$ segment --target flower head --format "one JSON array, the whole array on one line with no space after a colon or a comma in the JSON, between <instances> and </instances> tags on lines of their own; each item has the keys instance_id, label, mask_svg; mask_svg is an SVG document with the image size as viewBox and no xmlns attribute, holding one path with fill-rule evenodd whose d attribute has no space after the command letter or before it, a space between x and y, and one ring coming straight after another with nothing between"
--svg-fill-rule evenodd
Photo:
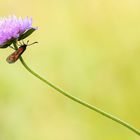
<instances>
[{"instance_id":1,"label":"flower head","mask_svg":"<svg viewBox=\"0 0 140 140\"><path fill-rule=\"evenodd\" d=\"M31 33L37 29L38 28L33 28L32 25L32 18L29 18L27 17L23 19L21 17L17 18L16 16L10 16L6 18L4 17L5 18L0 18L0 48L5 48L9 46L13 41L17 39L18 40L24 39L25 38L31 34Z\"/></svg>"}]
</instances>

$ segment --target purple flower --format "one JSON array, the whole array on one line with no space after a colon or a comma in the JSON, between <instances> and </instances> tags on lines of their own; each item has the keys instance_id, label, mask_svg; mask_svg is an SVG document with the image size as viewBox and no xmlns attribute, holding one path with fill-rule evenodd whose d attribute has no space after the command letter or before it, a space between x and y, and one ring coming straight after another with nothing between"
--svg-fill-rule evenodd
<instances>
[{"instance_id":1,"label":"purple flower","mask_svg":"<svg viewBox=\"0 0 140 140\"><path fill-rule=\"evenodd\" d=\"M33 28L32 25L32 18L29 18L27 17L23 19L21 17L17 18L16 16L10 16L6 18L4 17L5 18L0 18L0 48L5 48L12 44L14 40L21 40L27 37L28 36L38 28Z\"/></svg>"}]
</instances>

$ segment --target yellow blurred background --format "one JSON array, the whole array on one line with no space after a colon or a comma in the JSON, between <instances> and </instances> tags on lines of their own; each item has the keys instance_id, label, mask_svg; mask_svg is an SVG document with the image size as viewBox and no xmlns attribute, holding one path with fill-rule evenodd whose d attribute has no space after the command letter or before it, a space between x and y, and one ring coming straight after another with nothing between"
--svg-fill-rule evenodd
<instances>
[{"instance_id":1,"label":"yellow blurred background","mask_svg":"<svg viewBox=\"0 0 140 140\"><path fill-rule=\"evenodd\" d=\"M26 0L22 1L16 0L0 0L0 16L7 16L13 14L24 17L28 16L33 18L34 26L38 26L38 30L28 38L31 42L38 41L39 43L33 46L29 47L23 56L28 65L38 73L73 95L110 113L115 115L140 129L140 67L140 0L82 0ZM4 60L13 50L9 48L0 50L0 136L0 140L139 140L138 136L129 130L110 120L68 99L46 85L26 71L19 61L14 64L10 65Z\"/></svg>"}]
</instances>

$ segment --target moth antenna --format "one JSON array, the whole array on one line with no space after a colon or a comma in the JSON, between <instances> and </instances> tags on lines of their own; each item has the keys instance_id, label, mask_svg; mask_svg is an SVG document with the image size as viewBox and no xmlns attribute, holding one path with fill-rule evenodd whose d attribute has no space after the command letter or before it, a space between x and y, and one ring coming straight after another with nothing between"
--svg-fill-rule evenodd
<instances>
[{"instance_id":1,"label":"moth antenna","mask_svg":"<svg viewBox=\"0 0 140 140\"><path fill-rule=\"evenodd\" d=\"M27 45L28 47L29 40L27 41Z\"/></svg>"},{"instance_id":2,"label":"moth antenna","mask_svg":"<svg viewBox=\"0 0 140 140\"><path fill-rule=\"evenodd\" d=\"M27 45L30 46L34 44L38 43L39 42L34 42L30 44Z\"/></svg>"}]
</instances>

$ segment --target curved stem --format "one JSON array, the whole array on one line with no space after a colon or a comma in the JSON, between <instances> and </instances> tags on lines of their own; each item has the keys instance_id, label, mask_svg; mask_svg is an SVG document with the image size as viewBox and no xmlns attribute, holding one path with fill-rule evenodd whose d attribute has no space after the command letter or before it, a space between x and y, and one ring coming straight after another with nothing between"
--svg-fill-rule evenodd
<instances>
[{"instance_id":1,"label":"curved stem","mask_svg":"<svg viewBox=\"0 0 140 140\"><path fill-rule=\"evenodd\" d=\"M140 130L137 129L132 126L124 121L104 111L98 108L83 101L78 98L75 97L66 92L53 84L39 75L31 69L28 66L25 62L21 56L20 59L20 60L24 67L32 74L43 82L45 83L60 93L72 100L94 111L95 111L100 114L114 121L127 128L135 133L140 136ZM17 49L16 43L14 43L14 47Z\"/></svg>"}]
</instances>

